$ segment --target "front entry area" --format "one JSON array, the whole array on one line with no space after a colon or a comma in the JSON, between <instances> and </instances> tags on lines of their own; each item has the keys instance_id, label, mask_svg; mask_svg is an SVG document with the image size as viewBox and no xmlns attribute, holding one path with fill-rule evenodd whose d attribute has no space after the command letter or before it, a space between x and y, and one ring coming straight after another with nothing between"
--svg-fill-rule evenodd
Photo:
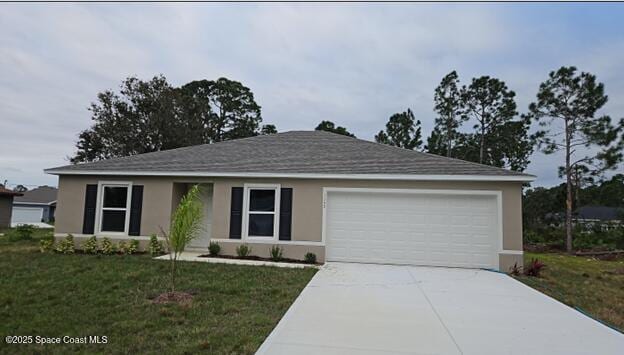
<instances>
[{"instance_id":1,"label":"front entry area","mask_svg":"<svg viewBox=\"0 0 624 355\"><path fill-rule=\"evenodd\" d=\"M326 254L327 261L439 266L498 269L499 261L498 253L502 248L502 233L500 215L500 193L495 191L413 190L339 189L326 188L324 203Z\"/></svg>"},{"instance_id":2,"label":"front entry area","mask_svg":"<svg viewBox=\"0 0 624 355\"><path fill-rule=\"evenodd\" d=\"M200 188L200 200L203 206L203 217L201 230L198 236L189 243L189 249L200 249L205 250L207 249L211 238L212 226L213 190L213 184L199 184ZM178 204L181 199L194 184L195 183L174 183L173 194L174 192L174 198Z\"/></svg>"}]
</instances>

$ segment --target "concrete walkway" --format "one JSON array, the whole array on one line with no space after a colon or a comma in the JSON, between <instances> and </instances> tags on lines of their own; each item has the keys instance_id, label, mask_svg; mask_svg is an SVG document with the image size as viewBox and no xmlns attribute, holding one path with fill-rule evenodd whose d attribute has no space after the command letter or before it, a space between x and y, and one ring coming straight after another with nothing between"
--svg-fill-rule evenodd
<instances>
[{"instance_id":1,"label":"concrete walkway","mask_svg":"<svg viewBox=\"0 0 624 355\"><path fill-rule=\"evenodd\" d=\"M513 354L624 354L624 335L529 287L506 275L487 271L463 269L336 263L329 263L318 272L260 348L257 354Z\"/></svg>"}]
</instances>

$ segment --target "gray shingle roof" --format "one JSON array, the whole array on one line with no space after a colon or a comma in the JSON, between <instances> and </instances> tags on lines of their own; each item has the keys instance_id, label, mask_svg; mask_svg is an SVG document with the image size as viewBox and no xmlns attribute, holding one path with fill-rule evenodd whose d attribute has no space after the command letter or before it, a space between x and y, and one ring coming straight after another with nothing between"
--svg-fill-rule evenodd
<instances>
[{"instance_id":1,"label":"gray shingle roof","mask_svg":"<svg viewBox=\"0 0 624 355\"><path fill-rule=\"evenodd\" d=\"M50 186L40 186L36 188L25 192L24 191L23 196L17 197L13 200L16 204L21 202L26 203L33 203L48 204L57 200L57 193L59 191L55 188Z\"/></svg>"},{"instance_id":2,"label":"gray shingle roof","mask_svg":"<svg viewBox=\"0 0 624 355\"><path fill-rule=\"evenodd\" d=\"M170 172L175 176L175 172L225 173L304 174L361 174L424 175L476 175L518 177L532 178L533 176L494 167L395 147L321 131L291 131L278 134L259 136L210 144L200 145L81 164L64 166L45 170L49 173L58 174L96 172Z\"/></svg>"},{"instance_id":3,"label":"gray shingle roof","mask_svg":"<svg viewBox=\"0 0 624 355\"><path fill-rule=\"evenodd\" d=\"M619 220L623 218L624 214L624 209L622 208L601 206L582 206L577 209L576 214L577 218L582 219L590 219L606 221L611 220Z\"/></svg>"}]
</instances>

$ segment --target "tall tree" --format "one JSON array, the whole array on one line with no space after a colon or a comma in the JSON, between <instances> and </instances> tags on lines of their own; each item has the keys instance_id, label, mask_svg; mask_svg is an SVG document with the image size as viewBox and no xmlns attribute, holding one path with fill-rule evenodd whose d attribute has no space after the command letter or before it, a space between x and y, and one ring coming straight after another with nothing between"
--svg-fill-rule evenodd
<instances>
[{"instance_id":1,"label":"tall tree","mask_svg":"<svg viewBox=\"0 0 624 355\"><path fill-rule=\"evenodd\" d=\"M315 130L320 131L325 131L343 135L356 138L355 137L355 135L349 132L345 127L339 126L336 127L334 123L330 121L324 120L319 123L319 124L315 129Z\"/></svg>"},{"instance_id":2,"label":"tall tree","mask_svg":"<svg viewBox=\"0 0 624 355\"><path fill-rule=\"evenodd\" d=\"M598 82L593 74L582 72L578 75L576 67L562 67L556 71L550 72L547 80L540 85L537 95L537 101L530 104L528 117L532 118L544 128L535 135L544 153L549 154L563 151L565 162L564 167L566 179L566 247L568 252L572 253L572 243L573 177L576 166L580 164L591 167L595 175L616 167L623 159L622 150L624 139L618 139L618 135L624 125L624 120L620 121L619 127L614 127L611 122L611 118L607 116L596 117L596 113L607 102L608 98L604 91L604 85Z\"/></svg>"},{"instance_id":3,"label":"tall tree","mask_svg":"<svg viewBox=\"0 0 624 355\"><path fill-rule=\"evenodd\" d=\"M257 135L260 131L259 126L262 120L259 106L255 101L252 91L238 82L223 78L213 81L206 80L194 81L179 88L172 87L161 74L148 81L143 81L134 77L127 78L122 84L119 94L109 90L98 94L97 102L92 103L90 109L94 123L92 127L80 133L75 156L70 160L74 163L84 162L137 154Z\"/></svg>"},{"instance_id":4,"label":"tall tree","mask_svg":"<svg viewBox=\"0 0 624 355\"><path fill-rule=\"evenodd\" d=\"M400 113L393 114L389 119L386 125L386 129L379 132L375 137L376 142L411 150L420 148L422 144L420 121L415 119L413 112L409 108L407 111Z\"/></svg>"},{"instance_id":5,"label":"tall tree","mask_svg":"<svg viewBox=\"0 0 624 355\"><path fill-rule=\"evenodd\" d=\"M19 184L13 190L13 191L21 193L29 191L28 190L28 188L23 185Z\"/></svg>"},{"instance_id":6,"label":"tall tree","mask_svg":"<svg viewBox=\"0 0 624 355\"><path fill-rule=\"evenodd\" d=\"M469 86L463 86L461 92L464 120L472 119L476 121L475 127L479 140L479 163L485 163L486 150L496 144L491 144L486 139L490 134L498 129L507 122L511 121L516 114L515 93L507 88L506 84L501 80L487 76L483 76L478 78L473 78Z\"/></svg>"},{"instance_id":7,"label":"tall tree","mask_svg":"<svg viewBox=\"0 0 624 355\"><path fill-rule=\"evenodd\" d=\"M435 126L434 128L436 137L431 142L427 142L429 147L439 147L443 146L446 150L445 154L448 158L452 156L453 146L458 134L458 129L465 119L461 114L462 103L461 98L461 93L458 87L459 81L458 74L453 70L442 79L434 94L435 110L438 115L435 119Z\"/></svg>"},{"instance_id":8,"label":"tall tree","mask_svg":"<svg viewBox=\"0 0 624 355\"><path fill-rule=\"evenodd\" d=\"M273 134L279 133L278 132L276 126L272 124L266 124L268 125L263 125L260 134L264 135Z\"/></svg>"}]
</instances>

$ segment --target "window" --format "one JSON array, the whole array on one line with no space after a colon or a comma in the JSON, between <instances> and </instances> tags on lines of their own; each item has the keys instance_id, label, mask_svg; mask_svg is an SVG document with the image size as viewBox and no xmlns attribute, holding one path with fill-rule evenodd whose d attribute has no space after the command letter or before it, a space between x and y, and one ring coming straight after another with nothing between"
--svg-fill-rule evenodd
<instances>
[{"instance_id":1,"label":"window","mask_svg":"<svg viewBox=\"0 0 624 355\"><path fill-rule=\"evenodd\" d=\"M100 190L99 228L99 232L126 234L128 233L130 196L131 187L131 183L106 183L101 185Z\"/></svg>"},{"instance_id":2,"label":"window","mask_svg":"<svg viewBox=\"0 0 624 355\"><path fill-rule=\"evenodd\" d=\"M273 239L277 239L278 231L278 224L280 189L279 185L245 185L245 218L246 224L244 232L246 237L252 238Z\"/></svg>"}]
</instances>

